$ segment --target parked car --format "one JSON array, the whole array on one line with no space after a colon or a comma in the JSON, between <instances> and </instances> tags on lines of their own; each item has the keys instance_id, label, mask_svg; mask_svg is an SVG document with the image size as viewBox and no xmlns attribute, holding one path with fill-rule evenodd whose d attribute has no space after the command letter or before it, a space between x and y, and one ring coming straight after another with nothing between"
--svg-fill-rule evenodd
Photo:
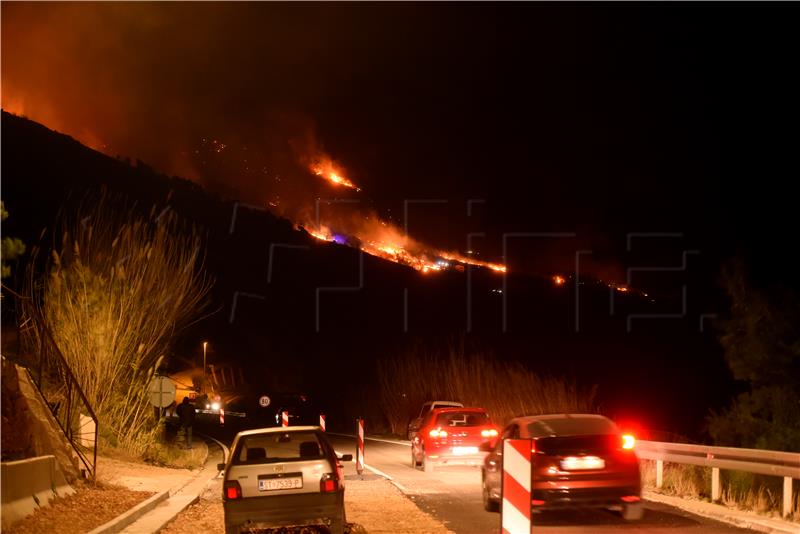
<instances>
[{"instance_id":1,"label":"parked car","mask_svg":"<svg viewBox=\"0 0 800 534\"><path fill-rule=\"evenodd\" d=\"M634 450L635 438L628 434L623 435L617 425L605 417L594 414L558 414L514 418L501 434L496 444L483 444L480 449L488 452L482 468L483 501L486 511L499 511L502 495L503 439L532 438L532 512L552 509L588 507L619 509L626 520L640 520L644 511L641 499L641 484L638 458Z\"/></svg>"},{"instance_id":2,"label":"parked car","mask_svg":"<svg viewBox=\"0 0 800 534\"><path fill-rule=\"evenodd\" d=\"M436 408L447 407L463 407L463 403L452 401L431 401L424 403L417 417L409 422L407 429L407 438L412 441L422 424L424 417L432 410Z\"/></svg>"},{"instance_id":3,"label":"parked car","mask_svg":"<svg viewBox=\"0 0 800 534\"><path fill-rule=\"evenodd\" d=\"M227 463L218 465L219 471L224 471L223 494L224 515L226 534L238 533L242 530L282 527L326 526L331 534L343 534L345 522L344 493L344 477L340 461L352 461L352 455L344 455L339 459L321 428L313 426L298 426L289 428L265 428L240 432L235 437Z\"/></svg>"},{"instance_id":4,"label":"parked car","mask_svg":"<svg viewBox=\"0 0 800 534\"><path fill-rule=\"evenodd\" d=\"M421 427L412 440L411 449L411 466L415 468L420 464L425 472L432 472L436 465L451 465L456 464L481 465L485 454L478 449L481 443L497 437L498 431L483 408L450 408L434 408L424 418Z\"/></svg>"}]
</instances>

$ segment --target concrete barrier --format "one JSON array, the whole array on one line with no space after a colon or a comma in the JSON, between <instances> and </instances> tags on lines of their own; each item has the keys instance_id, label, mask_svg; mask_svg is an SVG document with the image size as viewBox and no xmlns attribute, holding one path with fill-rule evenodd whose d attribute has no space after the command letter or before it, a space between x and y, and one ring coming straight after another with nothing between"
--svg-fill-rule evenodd
<instances>
[{"instance_id":1,"label":"concrete barrier","mask_svg":"<svg viewBox=\"0 0 800 534\"><path fill-rule=\"evenodd\" d=\"M0 466L0 479L2 486L1 498L2 502L2 528L6 529L11 524L33 513L38 507L45 506L56 496L61 497L74 494L75 490L67 484L66 480L54 456L46 455L17 461L3 462Z\"/></svg>"}]
</instances>

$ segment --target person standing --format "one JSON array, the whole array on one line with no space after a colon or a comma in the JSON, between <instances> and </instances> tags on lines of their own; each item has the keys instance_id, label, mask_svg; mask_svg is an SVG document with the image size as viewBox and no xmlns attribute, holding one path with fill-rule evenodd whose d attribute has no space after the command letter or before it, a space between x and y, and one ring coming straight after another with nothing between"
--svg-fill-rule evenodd
<instances>
[{"instance_id":1,"label":"person standing","mask_svg":"<svg viewBox=\"0 0 800 534\"><path fill-rule=\"evenodd\" d=\"M188 449L192 449L192 429L195 418L195 411L194 407L190 402L189 397L184 397L182 403L177 408L177 413L181 426L184 431L187 447Z\"/></svg>"}]
</instances>

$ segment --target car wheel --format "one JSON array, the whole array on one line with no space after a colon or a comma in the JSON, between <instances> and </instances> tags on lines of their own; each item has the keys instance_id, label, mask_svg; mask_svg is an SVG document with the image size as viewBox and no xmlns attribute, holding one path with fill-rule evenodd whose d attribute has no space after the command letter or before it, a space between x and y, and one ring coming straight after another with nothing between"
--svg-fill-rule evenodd
<instances>
[{"instance_id":1,"label":"car wheel","mask_svg":"<svg viewBox=\"0 0 800 534\"><path fill-rule=\"evenodd\" d=\"M640 502L638 503L632 503L623 505L622 511L621 513L624 520L629 521L634 521L642 519L644 512L644 505Z\"/></svg>"},{"instance_id":2,"label":"car wheel","mask_svg":"<svg viewBox=\"0 0 800 534\"><path fill-rule=\"evenodd\" d=\"M434 462L429 459L427 455L423 452L422 459L422 463L423 471L427 473L432 473L434 470L435 465Z\"/></svg>"},{"instance_id":3,"label":"car wheel","mask_svg":"<svg viewBox=\"0 0 800 534\"><path fill-rule=\"evenodd\" d=\"M482 485L483 489L483 505L485 510L489 512L500 512L500 506L498 501L491 499L490 494L489 488L487 487L485 478Z\"/></svg>"}]
</instances>

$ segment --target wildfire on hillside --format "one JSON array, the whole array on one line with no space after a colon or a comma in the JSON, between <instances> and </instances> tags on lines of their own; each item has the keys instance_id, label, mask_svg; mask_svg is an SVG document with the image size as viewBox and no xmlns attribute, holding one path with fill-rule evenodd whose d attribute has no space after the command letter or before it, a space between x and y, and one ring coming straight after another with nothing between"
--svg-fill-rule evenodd
<instances>
[{"instance_id":1,"label":"wildfire on hillside","mask_svg":"<svg viewBox=\"0 0 800 534\"><path fill-rule=\"evenodd\" d=\"M321 158L311 164L310 169L314 174L323 178L335 185L340 185L354 190L358 192L360 188L356 186L353 182L346 178L341 170L337 168L333 162L328 158Z\"/></svg>"}]
</instances>

